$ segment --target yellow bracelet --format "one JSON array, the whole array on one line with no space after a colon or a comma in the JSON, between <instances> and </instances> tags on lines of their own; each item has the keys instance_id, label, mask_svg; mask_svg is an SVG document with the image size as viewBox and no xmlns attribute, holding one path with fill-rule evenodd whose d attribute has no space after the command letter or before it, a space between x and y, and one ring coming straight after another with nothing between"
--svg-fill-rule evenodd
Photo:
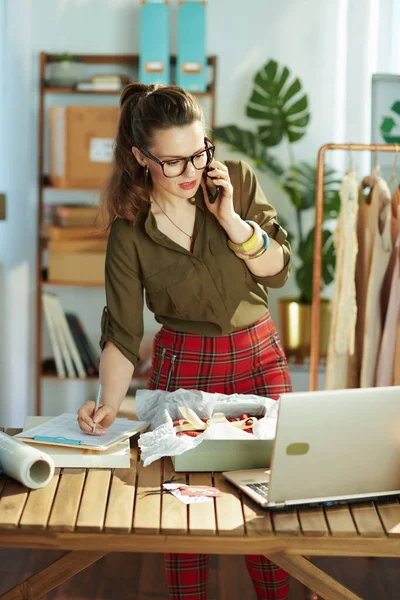
<instances>
[{"instance_id":1,"label":"yellow bracelet","mask_svg":"<svg viewBox=\"0 0 400 600\"><path fill-rule=\"evenodd\" d=\"M253 234L248 240L241 244L237 244L233 242L229 239L228 244L229 248L236 253L245 253L249 252L254 249L259 245L263 238L262 237L261 229L258 224L252 221L245 221L250 224L253 229Z\"/></svg>"},{"instance_id":2,"label":"yellow bracelet","mask_svg":"<svg viewBox=\"0 0 400 600\"><path fill-rule=\"evenodd\" d=\"M263 246L258 252L252 255L248 255L247 258L250 259L255 259L259 257L264 254L264 253L268 249Z\"/></svg>"}]
</instances>

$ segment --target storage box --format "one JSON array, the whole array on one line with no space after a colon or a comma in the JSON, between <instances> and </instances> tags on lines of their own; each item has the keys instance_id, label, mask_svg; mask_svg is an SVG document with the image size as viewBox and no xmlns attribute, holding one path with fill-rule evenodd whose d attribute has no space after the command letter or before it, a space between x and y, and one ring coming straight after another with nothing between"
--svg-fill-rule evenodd
<instances>
[{"instance_id":1,"label":"storage box","mask_svg":"<svg viewBox=\"0 0 400 600\"><path fill-rule=\"evenodd\" d=\"M72 282L76 283L105 285L105 253L96 252L84 252L49 252L48 279L54 282Z\"/></svg>"},{"instance_id":2,"label":"storage box","mask_svg":"<svg viewBox=\"0 0 400 600\"><path fill-rule=\"evenodd\" d=\"M147 2L143 0L140 10L140 34L139 67L139 82L147 84L161 83L165 85L170 83L170 52L169 29L169 8L165 2Z\"/></svg>"},{"instance_id":3,"label":"storage box","mask_svg":"<svg viewBox=\"0 0 400 600\"><path fill-rule=\"evenodd\" d=\"M178 13L178 42L176 76L176 84L191 92L204 92L207 88L206 30L206 7L204 2L200 1L194 2L184 2L179 6Z\"/></svg>"},{"instance_id":4,"label":"storage box","mask_svg":"<svg viewBox=\"0 0 400 600\"><path fill-rule=\"evenodd\" d=\"M110 106L54 106L49 108L50 128L50 177L52 185L59 188L86 189L101 189L110 172L113 154L113 146L119 115L119 108Z\"/></svg>"},{"instance_id":5,"label":"storage box","mask_svg":"<svg viewBox=\"0 0 400 600\"><path fill-rule=\"evenodd\" d=\"M213 471L217 472L235 470L259 468L266 468L270 466L272 451L274 440L204 440L200 445L179 455L171 457L174 468L176 472L208 472Z\"/></svg>"}]
</instances>

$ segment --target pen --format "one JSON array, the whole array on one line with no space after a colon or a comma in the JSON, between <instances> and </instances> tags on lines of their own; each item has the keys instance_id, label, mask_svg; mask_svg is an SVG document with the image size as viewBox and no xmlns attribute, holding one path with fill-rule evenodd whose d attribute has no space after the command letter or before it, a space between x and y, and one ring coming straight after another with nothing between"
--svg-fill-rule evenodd
<instances>
[{"instance_id":1,"label":"pen","mask_svg":"<svg viewBox=\"0 0 400 600\"><path fill-rule=\"evenodd\" d=\"M99 382L98 386L96 399L95 404L95 409L93 417L94 417L99 407L99 405L101 397L102 387L101 382ZM96 424L95 422L92 431L92 433L95 433L96 429Z\"/></svg>"}]
</instances>

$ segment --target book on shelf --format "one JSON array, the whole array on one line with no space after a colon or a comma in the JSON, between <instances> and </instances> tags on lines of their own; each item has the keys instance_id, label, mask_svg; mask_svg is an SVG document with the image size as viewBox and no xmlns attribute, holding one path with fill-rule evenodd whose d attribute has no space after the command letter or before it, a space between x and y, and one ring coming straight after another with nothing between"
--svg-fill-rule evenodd
<instances>
[{"instance_id":1,"label":"book on shelf","mask_svg":"<svg viewBox=\"0 0 400 600\"><path fill-rule=\"evenodd\" d=\"M101 82L83 81L85 82L80 82L76 84L76 90L81 91L118 91L123 90L124 84L117 82Z\"/></svg>"},{"instance_id":2,"label":"book on shelf","mask_svg":"<svg viewBox=\"0 0 400 600\"><path fill-rule=\"evenodd\" d=\"M79 319L74 315L70 313L66 314L57 295L49 292L42 292L42 302L52 350L54 358L56 373L60 378L77 378L84 379L88 376L98 376L98 360L95 352L89 340ZM49 365L51 368L51 361L43 361L43 370L44 374L49 374Z\"/></svg>"},{"instance_id":3,"label":"book on shelf","mask_svg":"<svg viewBox=\"0 0 400 600\"><path fill-rule=\"evenodd\" d=\"M89 376L98 376L99 374L98 366L99 360L89 339L86 334L81 322L75 314L71 313L66 313L66 318L73 337L76 343L86 371Z\"/></svg>"}]
</instances>

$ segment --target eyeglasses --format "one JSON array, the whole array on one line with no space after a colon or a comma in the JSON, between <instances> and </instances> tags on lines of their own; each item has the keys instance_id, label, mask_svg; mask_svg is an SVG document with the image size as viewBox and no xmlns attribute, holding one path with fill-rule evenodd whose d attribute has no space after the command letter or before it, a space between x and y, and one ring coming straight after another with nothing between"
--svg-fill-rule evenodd
<instances>
[{"instance_id":1,"label":"eyeglasses","mask_svg":"<svg viewBox=\"0 0 400 600\"><path fill-rule=\"evenodd\" d=\"M196 170L202 170L209 166L214 157L215 147L208 138L204 138L205 148L190 157L171 160L167 160L161 161L147 150L143 148L140 148L141 152L148 158L160 165L163 171L164 176L171 178L177 177L183 174L185 171L189 162L191 162L193 166Z\"/></svg>"}]
</instances>

